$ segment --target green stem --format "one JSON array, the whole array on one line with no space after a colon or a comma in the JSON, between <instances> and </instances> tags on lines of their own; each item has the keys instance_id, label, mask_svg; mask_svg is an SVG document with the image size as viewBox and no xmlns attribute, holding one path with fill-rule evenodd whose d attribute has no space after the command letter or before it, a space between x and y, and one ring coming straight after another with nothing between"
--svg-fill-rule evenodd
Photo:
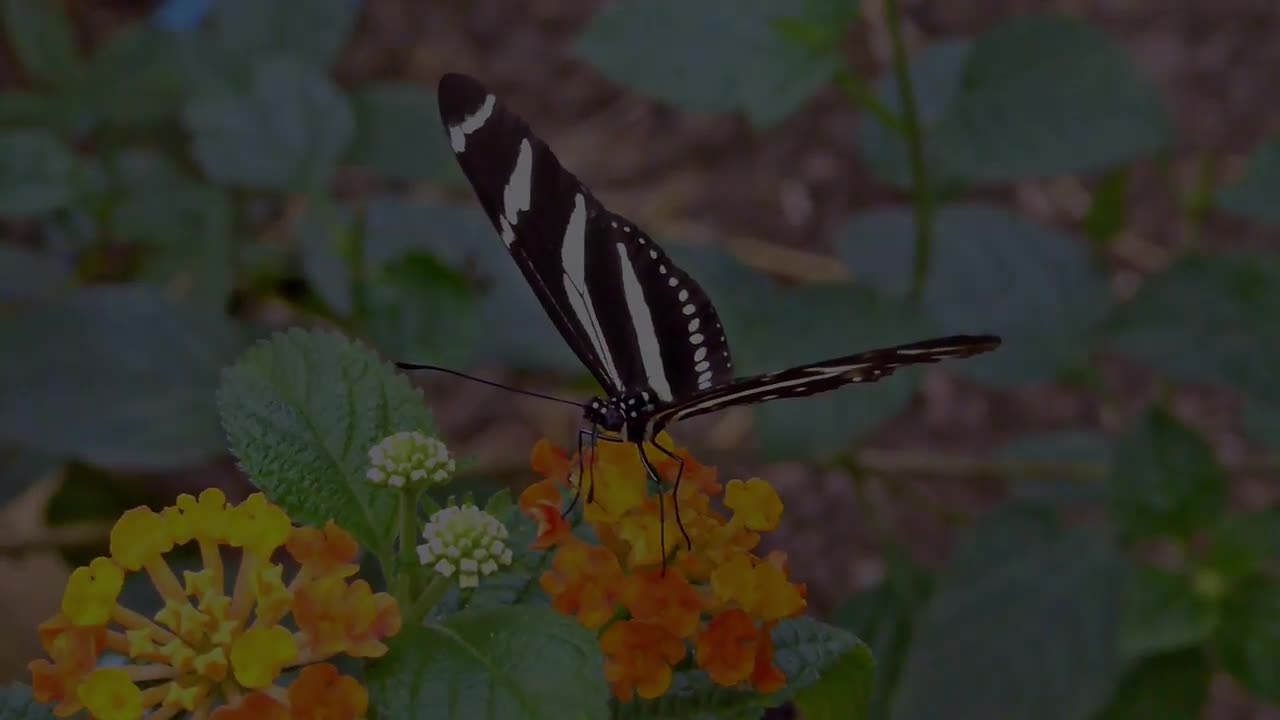
<instances>
[{"instance_id":1,"label":"green stem","mask_svg":"<svg viewBox=\"0 0 1280 720\"><path fill-rule=\"evenodd\" d=\"M400 498L398 515L399 523L399 546L395 574L396 580L395 595L402 605L407 604L413 592L413 569L418 567L416 559L413 555L414 549L413 541L417 533L417 510L419 495L417 489L402 488L399 493Z\"/></svg>"},{"instance_id":2,"label":"green stem","mask_svg":"<svg viewBox=\"0 0 1280 720\"><path fill-rule=\"evenodd\" d=\"M902 108L902 124L908 149L915 216L916 241L911 296L916 303L922 298L929 269L932 250L934 201L932 185L925 160L924 139L916 103L908 58L900 27L900 11L897 0L885 0L886 22L891 41L894 71Z\"/></svg>"},{"instance_id":3,"label":"green stem","mask_svg":"<svg viewBox=\"0 0 1280 720\"><path fill-rule=\"evenodd\" d=\"M438 604L456 583L456 578L450 578L439 575L435 575L420 596L409 606L408 623L416 625L421 623L423 618Z\"/></svg>"},{"instance_id":4,"label":"green stem","mask_svg":"<svg viewBox=\"0 0 1280 720\"><path fill-rule=\"evenodd\" d=\"M905 127L901 118L875 95L865 82L850 69L842 67L835 72L835 82L856 104L870 112L884 127L899 135L905 135Z\"/></svg>"}]
</instances>

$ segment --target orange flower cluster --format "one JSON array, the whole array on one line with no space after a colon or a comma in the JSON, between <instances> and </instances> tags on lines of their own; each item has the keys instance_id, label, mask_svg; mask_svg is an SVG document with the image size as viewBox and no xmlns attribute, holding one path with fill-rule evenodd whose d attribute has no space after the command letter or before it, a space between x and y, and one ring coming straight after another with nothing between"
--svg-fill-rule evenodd
<instances>
[{"instance_id":1,"label":"orange flower cluster","mask_svg":"<svg viewBox=\"0 0 1280 720\"><path fill-rule=\"evenodd\" d=\"M72 572L58 614L39 627L40 640L51 658L30 663L36 700L55 704L54 713L62 718L84 710L102 720L164 720L184 713L213 720L359 718L366 714L369 697L360 684L323 661L341 652L356 657L379 657L388 650L382 641L400 631L400 610L389 594L373 592L364 580L346 581L356 572L359 547L350 535L331 522L322 530L293 526L286 514L257 493L232 508L219 490L209 489L196 498L186 494L159 514L144 506L126 512L111 530L110 555ZM127 572L146 572L165 605L152 619L118 604ZM173 546L196 542L204 569L185 572L181 582L163 557ZM282 546L301 568L286 584L282 566L270 560ZM225 577L222 551L240 550L240 566L234 578ZM276 684L283 670L305 665L287 689ZM129 659L129 664L98 666L105 650ZM295 631L281 623L291 613Z\"/></svg>"},{"instance_id":2,"label":"orange flower cluster","mask_svg":"<svg viewBox=\"0 0 1280 720\"><path fill-rule=\"evenodd\" d=\"M577 538L561 513L565 498L578 483L578 460L543 439L533 448L532 465L543 478L520 495L520 508L537 522L539 531L534 548L555 550L551 568L540 580L558 612L575 617L583 626L600 632L606 675L615 696L621 700L661 697L671 686L674 667L685 659L692 645L694 660L718 685L731 687L749 684L762 693L778 691L787 680L773 663L772 627L781 619L802 614L806 606L804 585L789 582L783 553L762 558L753 554L762 533L776 529L784 508L774 489L761 479L733 480L722 487L714 470L700 464L682 449L676 455L685 463L678 498L680 515L693 547L689 549L675 522L676 499L670 491L680 463L655 449L648 456L665 483L662 494L649 493L649 480L635 445L602 441L594 455L584 458L586 489L594 484L593 499L582 512L601 543L592 545ZM713 505L712 498L722 495L723 513ZM671 448L670 439L664 435L659 441ZM664 547L669 556L663 572Z\"/></svg>"}]
</instances>

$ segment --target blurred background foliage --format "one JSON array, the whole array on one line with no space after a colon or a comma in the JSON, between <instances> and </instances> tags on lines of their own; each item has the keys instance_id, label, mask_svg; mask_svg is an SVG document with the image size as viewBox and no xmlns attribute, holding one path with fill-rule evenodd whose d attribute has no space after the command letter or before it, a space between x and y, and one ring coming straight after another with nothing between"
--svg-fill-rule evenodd
<instances>
[{"instance_id":1,"label":"blurred background foliage","mask_svg":"<svg viewBox=\"0 0 1280 720\"><path fill-rule=\"evenodd\" d=\"M593 390L488 227L449 153L436 111L433 85L444 70L472 72L491 84L609 204L660 237L716 301L744 373L950 332L998 332L1006 344L995 354L832 394L694 421L676 434L729 477L757 472L777 482L788 505L781 541L816 610L854 630L874 648L879 670L871 717L896 720L1276 718L1280 693L1280 371L1280 113L1249 100L1269 91L1280 15L1269 3L1186 4L1028 1L994 3L873 0L540 2L368 0L3 0L0 111L0 399L0 596L9 623L0 676L17 679L36 650L33 626L54 609L66 563L101 551L104 525L123 508L214 485L242 495L249 486L229 461L213 398L220 371L255 338L291 325L338 327L391 358L436 363L572 395ZM436 378L421 378L448 442L473 460L468 475L477 486L526 483L527 448L543 434L568 445L576 418L556 407Z\"/></svg>"}]
</instances>

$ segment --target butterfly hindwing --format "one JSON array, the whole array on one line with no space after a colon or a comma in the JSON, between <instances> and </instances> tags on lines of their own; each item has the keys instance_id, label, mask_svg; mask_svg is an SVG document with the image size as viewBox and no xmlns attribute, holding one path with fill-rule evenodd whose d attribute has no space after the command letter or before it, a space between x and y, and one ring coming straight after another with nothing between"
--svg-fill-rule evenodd
<instances>
[{"instance_id":1,"label":"butterfly hindwing","mask_svg":"<svg viewBox=\"0 0 1280 720\"><path fill-rule=\"evenodd\" d=\"M967 357L992 350L1001 343L997 337L982 335L957 335L873 350L775 372L738 379L702 392L676 403L657 409L650 418L651 433L655 434L671 423L733 406L753 404L776 399L801 397L825 392L853 383L876 382L902 367Z\"/></svg>"},{"instance_id":2,"label":"butterfly hindwing","mask_svg":"<svg viewBox=\"0 0 1280 720\"><path fill-rule=\"evenodd\" d=\"M452 150L496 230L560 333L610 396L639 391L651 392L666 403L730 380L731 358L718 317L707 295L634 223L607 210L575 176L566 169L520 117L511 112L476 80L450 73L439 82L440 112Z\"/></svg>"}]
</instances>

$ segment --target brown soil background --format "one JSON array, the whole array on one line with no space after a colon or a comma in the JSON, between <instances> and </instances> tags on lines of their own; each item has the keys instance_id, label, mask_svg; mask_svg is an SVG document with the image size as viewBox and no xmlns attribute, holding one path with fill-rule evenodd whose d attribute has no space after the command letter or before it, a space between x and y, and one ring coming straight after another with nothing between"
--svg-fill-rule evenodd
<instances>
[{"instance_id":1,"label":"brown soil background","mask_svg":"<svg viewBox=\"0 0 1280 720\"><path fill-rule=\"evenodd\" d=\"M617 88L571 54L571 42L601 3L594 0L441 0L365 0L359 28L336 73L347 86L374 79L403 78L431 88L446 69L474 73L521 111L561 157L615 209L649 227L679 228L688 238L726 243L746 259L797 279L827 276L827 236L849 213L902 199L878 184L862 168L852 142L859 111L830 88L777 128L757 134L738 117L691 117ZM1274 88L1280 61L1280 4L1273 0L921 0L904 2L909 48L985 30L1010 17L1051 11L1088 20L1124 46L1165 97L1177 123L1176 174L1189 188L1200 153L1218 154L1222 179L1233 176L1251 148L1280 131L1280 95ZM915 557L930 566L943 562L960 529L998 503L1008 489L1003 481L974 472L962 477L894 476L875 483L868 498L857 499L847 478L796 466L745 467L721 463L722 478L756 473L778 483L788 510L772 545L789 551L794 575L808 583L815 611L828 611L850 593L874 583L883 569L868 518L873 515L907 539ZM1102 406L1096 399L1056 387L1036 387L1013 393L990 393L936 372L929 375L912 412L883 429L871 446L979 459L1010 437L1032 430L1121 426L1151 398L1155 381L1140 369L1118 365L1104 369L1120 403ZM492 459L503 448L513 449L497 462L518 469L538 436L569 439L576 419L549 408L505 396L452 383L432 383L429 396L446 435L458 451ZM1113 279L1117 293L1129 294L1145 274L1163 268L1186 244L1173 193L1149 163L1142 163L1131 183L1129 224L1114 249ZM65 571L52 552L0 559L0 628L11 641L0 650L0 681L25 678L25 661L38 653L32 627L54 611ZM1208 434L1225 461L1258 456L1239 435L1236 399L1193 387L1177 394L1178 415ZM1089 183L1067 178L1012 187L990 195L1045 221L1076 229L1089 200ZM880 0L863 0L864 21L847 37L848 56L865 77L876 77L887 65L888 47ZM1216 680L1208 718L1215 720L1280 720L1280 710L1257 707L1225 677ZM96 35L146 10L150 3L115 1L76 5L83 26ZM681 434L696 447L729 448L742 436L744 415L729 413ZM1280 237L1218 217L1210 217L1202 242L1223 245L1279 243ZM29 522L48 495L41 486L0 515L0 537L35 533ZM1280 477L1238 476L1233 498L1243 508L1280 502ZM211 484L244 488L229 462L171 479L179 492Z\"/></svg>"}]
</instances>

